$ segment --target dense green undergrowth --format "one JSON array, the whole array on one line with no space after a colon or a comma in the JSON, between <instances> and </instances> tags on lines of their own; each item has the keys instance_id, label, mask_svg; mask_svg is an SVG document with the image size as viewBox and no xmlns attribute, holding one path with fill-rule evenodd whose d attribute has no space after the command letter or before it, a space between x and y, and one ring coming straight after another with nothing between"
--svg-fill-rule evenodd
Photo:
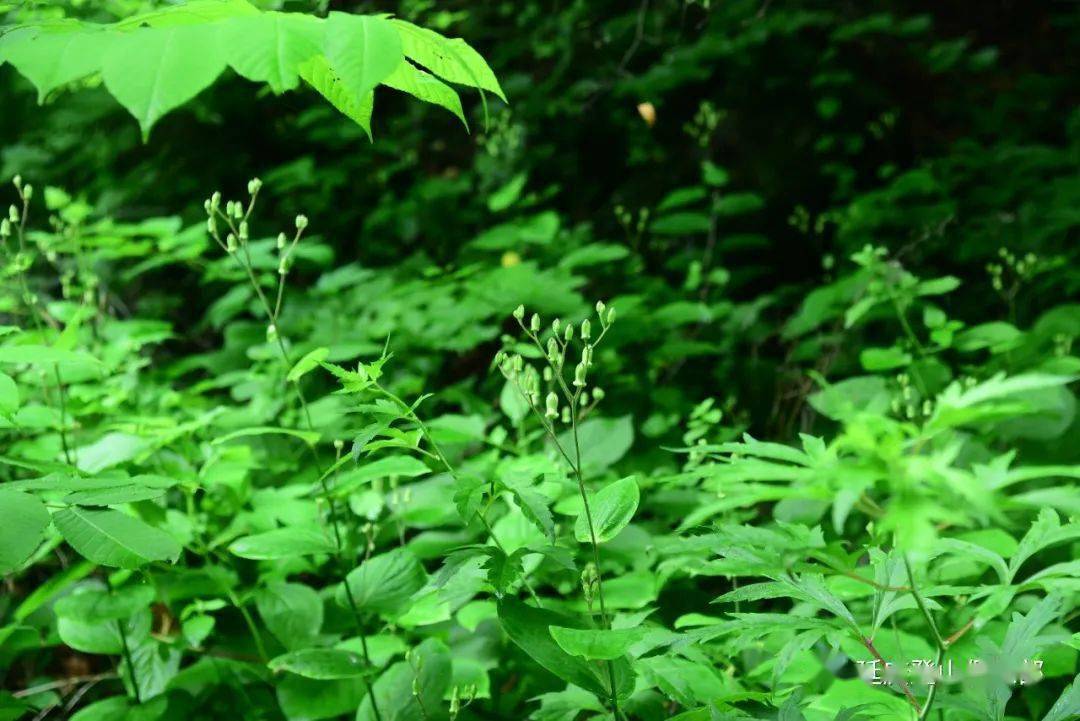
<instances>
[{"instance_id":1,"label":"dense green undergrowth","mask_svg":"<svg viewBox=\"0 0 1080 721\"><path fill-rule=\"evenodd\" d=\"M1076 232L1078 116L1032 117L1018 130L989 131L977 106L957 121L967 136L905 159L884 146L920 108L874 99L887 85L855 82L870 57L890 57L897 39L936 83L960 85L997 67L997 52L954 37L897 3L891 16L800 3L784 8L748 3L502 8L395 6L401 20L337 13L316 21L299 4L193 3L125 22L149 4L105 2L64 8L77 25L44 8L15 8L3 57L38 86L43 124L120 117L100 82L144 127L178 107L148 138L126 117L101 158L61 134L42 141L28 122L4 144L3 165L27 169L2 191L7 215L0 225L0 719L335 719L418 721L491 719L1064 721L1080 716L1077 621L1080 535ZM425 33L447 66L405 42L389 59L484 93L503 93L481 56L451 35L512 27L553 87L565 79L558 58L591 59L596 72L563 92L529 82L515 48L486 50L514 105L481 96L470 109L441 91L408 92L470 121L480 150L465 158L463 130L435 127L396 105L369 147L370 116L347 104L383 94L400 65L372 74L352 54L371 27ZM115 54L160 41L163 15L228 35L250 22L322 27L324 45L276 55L269 75L225 53L197 85L184 86L186 59L158 70L175 94L125 95ZM736 82L713 89L707 68L756 71L764 87L796 83L771 55L816 58L813 155L826 200L768 165L807 149L797 136L769 145L773 158L740 159L730 137L762 131L754 119L789 120L746 99ZM582 152L573 124L530 144L548 120L613 102L635 176L582 217L607 177L577 188L558 165ZM275 102L275 134L303 133L301 156L258 162L259 142L232 137L221 155L201 123L234 129L256 104ZM267 98L228 80L193 101L228 65L279 93L307 81L313 57L336 79L337 99ZM999 110L1007 116L1039 92L1052 109L1059 75L1031 73L1005 58ZM43 33L60 45L103 32L120 44L61 72L27 49ZM203 158L162 187L172 153ZM14 108L29 94L12 72L2 93ZM627 41L612 58L591 55L617 37ZM841 107L870 117L843 128ZM351 27L344 47L328 38Z\"/></svg>"}]
</instances>

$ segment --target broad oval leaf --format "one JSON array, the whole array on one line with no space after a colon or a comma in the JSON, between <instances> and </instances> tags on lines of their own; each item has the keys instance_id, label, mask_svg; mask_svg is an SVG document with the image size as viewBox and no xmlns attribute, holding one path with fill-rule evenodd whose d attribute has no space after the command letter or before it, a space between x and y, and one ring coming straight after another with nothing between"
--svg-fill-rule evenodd
<instances>
[{"instance_id":1,"label":"broad oval leaf","mask_svg":"<svg viewBox=\"0 0 1080 721\"><path fill-rule=\"evenodd\" d=\"M41 541L44 533L50 522L50 516L43 503L34 496L14 490L0 489L0 574L5 574L17 568L31 556Z\"/></svg>"},{"instance_id":2,"label":"broad oval leaf","mask_svg":"<svg viewBox=\"0 0 1080 721\"><path fill-rule=\"evenodd\" d=\"M319 18L298 13L270 12L238 17L226 23L222 29L221 38L228 64L239 74L252 81L268 83L273 91L278 94L296 88L299 83L299 68L302 63L320 53L323 29Z\"/></svg>"},{"instance_id":3,"label":"broad oval leaf","mask_svg":"<svg viewBox=\"0 0 1080 721\"><path fill-rule=\"evenodd\" d=\"M219 42L217 25L177 25L165 27L142 28L115 36L103 60L102 73L107 90L138 119L144 137L148 136L152 127L163 115L188 101L211 84L227 66Z\"/></svg>"},{"instance_id":4,"label":"broad oval leaf","mask_svg":"<svg viewBox=\"0 0 1080 721\"><path fill-rule=\"evenodd\" d=\"M406 609L405 604L427 581L427 574L415 555L407 549L399 548L371 557L347 575L345 582L354 602L359 610L378 614L397 615ZM348 607L350 602L344 586L337 591L338 604Z\"/></svg>"},{"instance_id":5,"label":"broad oval leaf","mask_svg":"<svg viewBox=\"0 0 1080 721\"><path fill-rule=\"evenodd\" d=\"M333 542L319 527L287 527L239 538L230 544L229 549L234 555L253 560L271 560L289 558L306 555L335 553L336 547Z\"/></svg>"},{"instance_id":6,"label":"broad oval leaf","mask_svg":"<svg viewBox=\"0 0 1080 721\"><path fill-rule=\"evenodd\" d=\"M325 22L324 50L331 69L356 100L363 98L395 70L403 60L401 41L393 26L386 19L372 16L361 16L332 11Z\"/></svg>"},{"instance_id":7,"label":"broad oval leaf","mask_svg":"<svg viewBox=\"0 0 1080 721\"><path fill-rule=\"evenodd\" d=\"M536 608L511 597L505 597L498 602L497 610L500 624L511 640L541 666L565 681L590 691L603 698L609 697L607 674L603 667L567 653L553 638L549 629L553 626L564 628L580 627L585 625L576 619L545 609ZM616 678L616 690L619 697L629 696L633 689L633 673L628 663L621 659L612 663Z\"/></svg>"},{"instance_id":8,"label":"broad oval leaf","mask_svg":"<svg viewBox=\"0 0 1080 721\"><path fill-rule=\"evenodd\" d=\"M53 522L66 540L75 550L88 559L101 565L132 569L153 561L176 561L182 549L179 543L167 533L133 517L112 509L91 509L75 506L55 512Z\"/></svg>"},{"instance_id":9,"label":"broad oval leaf","mask_svg":"<svg viewBox=\"0 0 1080 721\"><path fill-rule=\"evenodd\" d=\"M596 544L612 539L628 525L638 506L640 499L640 492L635 478L631 476L611 483L589 498L591 515ZM590 532L588 516L583 509L577 519L575 526L575 537L580 542L594 542Z\"/></svg>"},{"instance_id":10,"label":"broad oval leaf","mask_svg":"<svg viewBox=\"0 0 1080 721\"><path fill-rule=\"evenodd\" d=\"M347 650L334 648L308 648L291 652L274 658L268 664L273 671L287 671L308 678L319 680L331 680L348 678L362 675L366 667L359 655Z\"/></svg>"},{"instance_id":11,"label":"broad oval leaf","mask_svg":"<svg viewBox=\"0 0 1080 721\"><path fill-rule=\"evenodd\" d=\"M643 639L648 630L641 627L618 629L583 629L552 626L549 630L558 645L569 654L591 660L610 660L624 657L631 646Z\"/></svg>"},{"instance_id":12,"label":"broad oval leaf","mask_svg":"<svg viewBox=\"0 0 1080 721\"><path fill-rule=\"evenodd\" d=\"M155 598L155 589L148 585L138 585L120 589L112 593L102 589L91 589L67 595L55 603L54 610L57 616L75 619L82 623L101 623L129 618L138 612L149 607Z\"/></svg>"},{"instance_id":13,"label":"broad oval leaf","mask_svg":"<svg viewBox=\"0 0 1080 721\"><path fill-rule=\"evenodd\" d=\"M255 598L257 609L267 627L287 650L293 650L309 646L321 630L324 614L323 601L315 590L306 585L295 583L276 582L257 592Z\"/></svg>"}]
</instances>

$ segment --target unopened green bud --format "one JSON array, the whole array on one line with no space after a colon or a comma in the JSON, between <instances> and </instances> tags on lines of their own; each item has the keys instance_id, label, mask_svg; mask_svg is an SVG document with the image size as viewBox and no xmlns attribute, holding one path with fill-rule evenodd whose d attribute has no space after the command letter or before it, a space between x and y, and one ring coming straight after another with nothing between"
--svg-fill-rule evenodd
<instances>
[{"instance_id":1,"label":"unopened green bud","mask_svg":"<svg viewBox=\"0 0 1080 721\"><path fill-rule=\"evenodd\" d=\"M573 383L574 387L583 388L586 384L586 365L583 361L575 367L575 377Z\"/></svg>"},{"instance_id":2,"label":"unopened green bud","mask_svg":"<svg viewBox=\"0 0 1080 721\"><path fill-rule=\"evenodd\" d=\"M249 181L247 187L249 195L254 195L261 189L262 185L262 181L258 178L254 178Z\"/></svg>"},{"instance_id":3,"label":"unopened green bud","mask_svg":"<svg viewBox=\"0 0 1080 721\"><path fill-rule=\"evenodd\" d=\"M239 233L239 239L242 241L247 241L249 237L249 230L247 221L242 221L239 225L238 231Z\"/></svg>"},{"instance_id":4,"label":"unopened green bud","mask_svg":"<svg viewBox=\"0 0 1080 721\"><path fill-rule=\"evenodd\" d=\"M607 325L611 325L615 321L616 315L616 311L614 307L608 308L606 323Z\"/></svg>"},{"instance_id":5,"label":"unopened green bud","mask_svg":"<svg viewBox=\"0 0 1080 721\"><path fill-rule=\"evenodd\" d=\"M560 357L559 347L555 337L548 338L547 351L548 359L553 363L557 362Z\"/></svg>"},{"instance_id":6,"label":"unopened green bud","mask_svg":"<svg viewBox=\"0 0 1080 721\"><path fill-rule=\"evenodd\" d=\"M9 205L8 217L9 221L14 224L19 222L19 213L18 208L14 205Z\"/></svg>"},{"instance_id":7,"label":"unopened green bud","mask_svg":"<svg viewBox=\"0 0 1080 721\"><path fill-rule=\"evenodd\" d=\"M534 313L530 319L530 330L535 333L540 331L541 324L541 320L539 315Z\"/></svg>"},{"instance_id":8,"label":"unopened green bud","mask_svg":"<svg viewBox=\"0 0 1080 721\"><path fill-rule=\"evenodd\" d=\"M279 263L278 270L279 275L283 276L287 275L289 270L288 265L286 258L282 258Z\"/></svg>"},{"instance_id":9,"label":"unopened green bud","mask_svg":"<svg viewBox=\"0 0 1080 721\"><path fill-rule=\"evenodd\" d=\"M579 398L580 404L584 406L589 404L590 398L588 391L582 391Z\"/></svg>"},{"instance_id":10,"label":"unopened green bud","mask_svg":"<svg viewBox=\"0 0 1080 721\"><path fill-rule=\"evenodd\" d=\"M606 307L603 301L598 300L595 306L596 313L600 316L602 316Z\"/></svg>"},{"instance_id":11,"label":"unopened green bud","mask_svg":"<svg viewBox=\"0 0 1080 721\"><path fill-rule=\"evenodd\" d=\"M308 218L302 214L298 214L295 219L295 225L297 230L304 230L308 225Z\"/></svg>"},{"instance_id":12,"label":"unopened green bud","mask_svg":"<svg viewBox=\"0 0 1080 721\"><path fill-rule=\"evenodd\" d=\"M216 234L217 230L216 221L212 215L207 218L207 231L212 235Z\"/></svg>"},{"instance_id":13,"label":"unopened green bud","mask_svg":"<svg viewBox=\"0 0 1080 721\"><path fill-rule=\"evenodd\" d=\"M546 417L553 419L557 417L559 413L558 400L558 396L553 392L549 392L546 398Z\"/></svg>"},{"instance_id":14,"label":"unopened green bud","mask_svg":"<svg viewBox=\"0 0 1080 721\"><path fill-rule=\"evenodd\" d=\"M565 342L569 342L573 338L574 332L574 326L571 324L567 324L564 330L564 338Z\"/></svg>"},{"instance_id":15,"label":"unopened green bud","mask_svg":"<svg viewBox=\"0 0 1080 721\"><path fill-rule=\"evenodd\" d=\"M582 321L581 328L580 337L584 340L588 341L591 337L591 325L590 320L586 319Z\"/></svg>"},{"instance_id":16,"label":"unopened green bud","mask_svg":"<svg viewBox=\"0 0 1080 721\"><path fill-rule=\"evenodd\" d=\"M238 248L238 244L237 239L235 235L230 232L227 237L226 246L228 252L232 253L236 252Z\"/></svg>"},{"instance_id":17,"label":"unopened green bud","mask_svg":"<svg viewBox=\"0 0 1080 721\"><path fill-rule=\"evenodd\" d=\"M275 324L271 324L267 326L266 335L267 341L270 342L277 340L278 336L278 332Z\"/></svg>"},{"instance_id":18,"label":"unopened green bud","mask_svg":"<svg viewBox=\"0 0 1080 721\"><path fill-rule=\"evenodd\" d=\"M284 249L286 245L287 241L287 237L283 231L277 236L276 246L279 251Z\"/></svg>"},{"instance_id":19,"label":"unopened green bud","mask_svg":"<svg viewBox=\"0 0 1080 721\"><path fill-rule=\"evenodd\" d=\"M550 383L553 379L553 370L548 366L543 367L543 377L544 381Z\"/></svg>"},{"instance_id":20,"label":"unopened green bud","mask_svg":"<svg viewBox=\"0 0 1080 721\"><path fill-rule=\"evenodd\" d=\"M571 412L569 406L565 406L561 409L560 420L565 424L569 424L571 421Z\"/></svg>"},{"instance_id":21,"label":"unopened green bud","mask_svg":"<svg viewBox=\"0 0 1080 721\"><path fill-rule=\"evenodd\" d=\"M27 201L31 200L33 196L34 189L32 185L26 184L23 190L23 198Z\"/></svg>"},{"instance_id":22,"label":"unopened green bud","mask_svg":"<svg viewBox=\"0 0 1080 721\"><path fill-rule=\"evenodd\" d=\"M221 192L216 191L212 193L210 200L211 206L213 210L217 210L220 206L221 198Z\"/></svg>"},{"instance_id":23,"label":"unopened green bud","mask_svg":"<svg viewBox=\"0 0 1080 721\"><path fill-rule=\"evenodd\" d=\"M513 312L513 317L519 321L522 321L525 315L525 308L523 305L519 305Z\"/></svg>"},{"instance_id":24,"label":"unopened green bud","mask_svg":"<svg viewBox=\"0 0 1080 721\"><path fill-rule=\"evenodd\" d=\"M552 321L552 330L554 334L558 334L560 330L561 326L561 319L557 318Z\"/></svg>"},{"instance_id":25,"label":"unopened green bud","mask_svg":"<svg viewBox=\"0 0 1080 721\"><path fill-rule=\"evenodd\" d=\"M21 189L22 183L22 179L21 175L16 174L13 179L13 184L16 189Z\"/></svg>"},{"instance_id":26,"label":"unopened green bud","mask_svg":"<svg viewBox=\"0 0 1080 721\"><path fill-rule=\"evenodd\" d=\"M598 387L594 388L592 393L593 397L597 402L602 401L605 396L605 391L601 388Z\"/></svg>"},{"instance_id":27,"label":"unopened green bud","mask_svg":"<svg viewBox=\"0 0 1080 721\"><path fill-rule=\"evenodd\" d=\"M5 238L11 236L11 222L6 218L0 221L0 236Z\"/></svg>"}]
</instances>

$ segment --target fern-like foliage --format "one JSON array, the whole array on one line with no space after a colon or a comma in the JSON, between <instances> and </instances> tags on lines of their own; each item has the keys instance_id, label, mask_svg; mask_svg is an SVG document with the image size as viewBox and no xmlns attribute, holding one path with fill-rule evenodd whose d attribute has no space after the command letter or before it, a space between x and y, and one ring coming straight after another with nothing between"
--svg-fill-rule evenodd
<instances>
[{"instance_id":1,"label":"fern-like foliage","mask_svg":"<svg viewBox=\"0 0 1080 721\"><path fill-rule=\"evenodd\" d=\"M0 41L0 64L8 62L35 85L41 103L58 91L98 78L109 92L138 120L145 139L159 118L187 102L211 84L228 68L251 81L267 84L275 94L295 90L304 81L370 135L375 88L384 85L446 109L465 122L459 96L451 84L475 88L506 100L496 77L482 57L463 40L449 38L399 19L332 12L325 19L301 13L261 11L246 0L196 0L107 24L64 19L4 28Z\"/></svg>"}]
</instances>

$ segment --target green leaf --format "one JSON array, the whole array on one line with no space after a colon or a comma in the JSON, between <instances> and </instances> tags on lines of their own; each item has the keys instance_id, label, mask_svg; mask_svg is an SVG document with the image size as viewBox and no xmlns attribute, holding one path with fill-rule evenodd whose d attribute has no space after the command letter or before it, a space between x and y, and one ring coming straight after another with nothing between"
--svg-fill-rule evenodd
<instances>
[{"instance_id":1,"label":"green leaf","mask_svg":"<svg viewBox=\"0 0 1080 721\"><path fill-rule=\"evenodd\" d=\"M240 438L265 435L287 435L300 439L311 447L318 442L320 435L317 431L307 431L296 429L261 426L242 429L229 433L224 436L214 439L213 444L218 445Z\"/></svg>"},{"instance_id":2,"label":"green leaf","mask_svg":"<svg viewBox=\"0 0 1080 721\"><path fill-rule=\"evenodd\" d=\"M606 469L622 458L632 446L634 438L633 420L631 416L627 415L616 418L590 418L578 426L578 433L581 450L581 464L587 473ZM559 435L559 441L573 459L575 446L572 431L566 431Z\"/></svg>"},{"instance_id":3,"label":"green leaf","mask_svg":"<svg viewBox=\"0 0 1080 721\"><path fill-rule=\"evenodd\" d=\"M334 71L325 57L316 56L303 63L299 69L299 76L319 93L341 113L364 129L369 139L372 139L371 127L374 99L374 93L370 92L358 98L348 89L342 80Z\"/></svg>"},{"instance_id":4,"label":"green leaf","mask_svg":"<svg viewBox=\"0 0 1080 721\"><path fill-rule=\"evenodd\" d=\"M1080 674L1078 674L1062 693L1051 709L1047 713L1041 721L1066 721L1080 717Z\"/></svg>"},{"instance_id":5,"label":"green leaf","mask_svg":"<svg viewBox=\"0 0 1080 721\"><path fill-rule=\"evenodd\" d=\"M862 366L865 370L873 372L889 370L906 366L912 362L913 358L910 354L894 347L886 348L867 348L860 351L859 359Z\"/></svg>"},{"instance_id":6,"label":"green leaf","mask_svg":"<svg viewBox=\"0 0 1080 721\"><path fill-rule=\"evenodd\" d=\"M491 92L505 102L506 98L492 70L478 53L463 40L447 38L434 31L394 18L391 22L400 35L402 48L406 57L446 81Z\"/></svg>"},{"instance_id":7,"label":"green leaf","mask_svg":"<svg viewBox=\"0 0 1080 721\"><path fill-rule=\"evenodd\" d=\"M0 371L0 415L5 415L9 416L13 414L18 410L20 403L19 391L16 382L9 376Z\"/></svg>"},{"instance_id":8,"label":"green leaf","mask_svg":"<svg viewBox=\"0 0 1080 721\"><path fill-rule=\"evenodd\" d=\"M288 382L295 382L315 368L329 356L329 349L325 347L320 347L311 351L304 356L292 367L287 376Z\"/></svg>"},{"instance_id":9,"label":"green leaf","mask_svg":"<svg viewBox=\"0 0 1080 721\"><path fill-rule=\"evenodd\" d=\"M553 516L549 508L549 502L547 498L537 491L524 487L511 485L510 489L514 496L520 509L531 522L554 543L555 537L555 529Z\"/></svg>"},{"instance_id":10,"label":"green leaf","mask_svg":"<svg viewBox=\"0 0 1080 721\"><path fill-rule=\"evenodd\" d=\"M52 90L100 71L103 55L112 37L99 29L90 29L80 23L65 22L3 36L0 40L0 51L13 66L34 84L38 91L38 99L41 104Z\"/></svg>"},{"instance_id":11,"label":"green leaf","mask_svg":"<svg viewBox=\"0 0 1080 721\"><path fill-rule=\"evenodd\" d=\"M316 554L333 554L337 548L320 527L286 527L243 537L232 542L229 547L230 552L240 557L255 560L274 560Z\"/></svg>"},{"instance_id":12,"label":"green leaf","mask_svg":"<svg viewBox=\"0 0 1080 721\"><path fill-rule=\"evenodd\" d=\"M214 25L176 25L165 27L142 28L113 37L103 62L103 78L108 91L138 120L145 140L156 122L165 114L188 101L215 81L226 65L218 39L219 27Z\"/></svg>"},{"instance_id":13,"label":"green leaf","mask_svg":"<svg viewBox=\"0 0 1080 721\"><path fill-rule=\"evenodd\" d=\"M361 16L331 11L325 23L324 49L326 58L335 75L354 98L359 99L364 97L393 72L403 60L401 39L388 20L373 16Z\"/></svg>"},{"instance_id":14,"label":"green leaf","mask_svg":"<svg viewBox=\"0 0 1080 721\"><path fill-rule=\"evenodd\" d=\"M406 610L406 603L427 581L427 573L411 551L403 548L396 549L370 558L347 575L345 581L359 610L380 614L394 615ZM344 588L339 588L337 595L338 603L347 607L348 599Z\"/></svg>"},{"instance_id":15,"label":"green leaf","mask_svg":"<svg viewBox=\"0 0 1080 721\"><path fill-rule=\"evenodd\" d=\"M642 640L648 630L641 627L618 629L581 629L552 626L549 630L552 636L561 648L570 654L592 660L611 660L625 656L630 647Z\"/></svg>"},{"instance_id":16,"label":"green leaf","mask_svg":"<svg viewBox=\"0 0 1080 721\"><path fill-rule=\"evenodd\" d=\"M1020 541L1018 547L1009 561L1008 578L1012 581L1025 561L1040 551L1051 546L1080 538L1080 522L1069 522L1062 526L1055 510L1048 508L1043 508L1035 522Z\"/></svg>"},{"instance_id":17,"label":"green leaf","mask_svg":"<svg viewBox=\"0 0 1080 721\"><path fill-rule=\"evenodd\" d=\"M65 596L55 603L54 610L58 616L76 619L82 623L96 624L127 619L151 605L155 597L155 589L149 585L138 585L123 588L111 593L102 589L88 589Z\"/></svg>"},{"instance_id":18,"label":"green leaf","mask_svg":"<svg viewBox=\"0 0 1080 721\"><path fill-rule=\"evenodd\" d=\"M309 646L318 635L322 625L324 616L323 602L315 590L306 585L279 581L270 584L255 594L256 608L270 632L279 640L286 649L293 650Z\"/></svg>"},{"instance_id":19,"label":"green leaf","mask_svg":"<svg viewBox=\"0 0 1080 721\"><path fill-rule=\"evenodd\" d=\"M371 697L366 693L356 714L356 721L422 721L446 716L444 699L453 677L450 651L442 641L430 637L410 652L410 660L396 663L380 676L373 686L374 698L381 715L374 714Z\"/></svg>"},{"instance_id":20,"label":"green leaf","mask_svg":"<svg viewBox=\"0 0 1080 721\"><path fill-rule=\"evenodd\" d=\"M6 574L16 569L30 557L42 540L44 533L52 520L43 503L35 497L22 492L0 488L0 574Z\"/></svg>"},{"instance_id":21,"label":"green leaf","mask_svg":"<svg viewBox=\"0 0 1080 721\"><path fill-rule=\"evenodd\" d=\"M239 17L226 23L221 29L221 39L229 65L240 75L252 81L268 83L275 93L279 94L297 87L299 83L299 69L301 64L320 53L323 34L322 24L318 18L300 13L287 13L271 11L255 15Z\"/></svg>"},{"instance_id":22,"label":"green leaf","mask_svg":"<svg viewBox=\"0 0 1080 721\"><path fill-rule=\"evenodd\" d=\"M38 345L7 345L0 348L0 363L43 365L55 363L75 363L100 365L100 361L87 353L80 351L72 351Z\"/></svg>"},{"instance_id":23,"label":"green leaf","mask_svg":"<svg viewBox=\"0 0 1080 721\"><path fill-rule=\"evenodd\" d=\"M592 522L596 543L603 543L613 538L629 524L639 504L640 492L635 477L631 476L614 482L606 486L590 498L590 506ZM589 527L589 518L584 509L579 513L575 526L575 538L580 542L585 543L594 542Z\"/></svg>"},{"instance_id":24,"label":"green leaf","mask_svg":"<svg viewBox=\"0 0 1080 721\"><path fill-rule=\"evenodd\" d=\"M286 671L308 678L318 680L337 680L362 675L366 667L360 656L350 651L334 648L308 648L291 652L277 657L268 662L268 666L274 671Z\"/></svg>"},{"instance_id":25,"label":"green leaf","mask_svg":"<svg viewBox=\"0 0 1080 721\"><path fill-rule=\"evenodd\" d=\"M606 670L602 667L570 654L561 648L551 635L550 627L571 628L581 628L585 625L576 619L545 609L535 608L509 596L499 600L497 607L500 624L511 640L541 666L565 681L590 691L603 698L610 697ZM618 662L616 677L617 688L620 698L633 687L632 675L626 662Z\"/></svg>"},{"instance_id":26,"label":"green leaf","mask_svg":"<svg viewBox=\"0 0 1080 721\"><path fill-rule=\"evenodd\" d=\"M459 96L453 89L430 74L405 61L401 61L391 74L384 78L381 82L386 86L413 96L418 99L447 109L452 113L468 128L468 124L463 112Z\"/></svg>"},{"instance_id":27,"label":"green leaf","mask_svg":"<svg viewBox=\"0 0 1080 721\"><path fill-rule=\"evenodd\" d=\"M153 561L176 561L182 549L180 545L172 536L135 518L111 509L96 510L77 507L57 511L53 516L53 522L66 540L74 549L89 560L101 565L132 569Z\"/></svg>"},{"instance_id":28,"label":"green leaf","mask_svg":"<svg viewBox=\"0 0 1080 721\"><path fill-rule=\"evenodd\" d=\"M136 484L130 484L125 486L78 491L64 497L64 502L75 505L94 506L108 506L154 499L163 496L166 492L166 488L145 486Z\"/></svg>"}]
</instances>

